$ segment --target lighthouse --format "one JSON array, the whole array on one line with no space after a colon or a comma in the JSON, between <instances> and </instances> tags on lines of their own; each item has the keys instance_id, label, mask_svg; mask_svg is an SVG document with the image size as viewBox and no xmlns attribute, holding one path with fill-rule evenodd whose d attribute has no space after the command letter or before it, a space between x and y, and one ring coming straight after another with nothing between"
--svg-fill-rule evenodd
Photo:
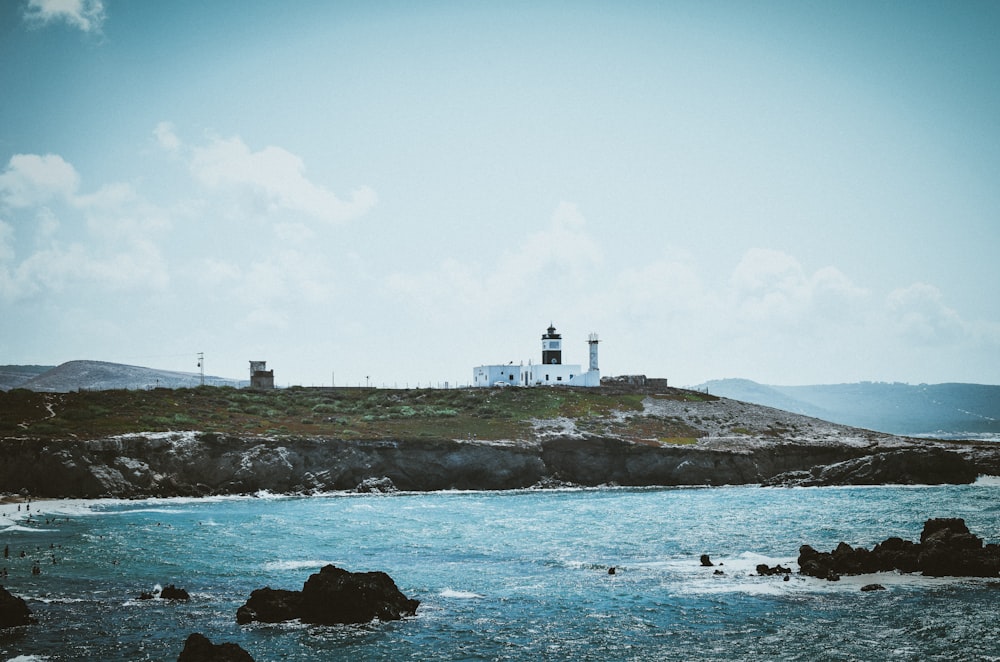
<instances>
[{"instance_id":1,"label":"lighthouse","mask_svg":"<svg viewBox=\"0 0 1000 662\"><path fill-rule=\"evenodd\" d=\"M562 337L551 323L546 332L542 337L542 363L522 362L518 365L515 361L499 364L482 365L474 367L472 384L477 387L518 386L528 387L536 386L599 387L601 380L597 355L598 338L596 334L590 334L588 341L590 352L589 370L584 371L580 364L563 364L562 359Z\"/></svg>"},{"instance_id":2,"label":"lighthouse","mask_svg":"<svg viewBox=\"0 0 1000 662\"><path fill-rule=\"evenodd\" d=\"M546 365L558 365L562 364L561 340L561 334L555 333L555 327L550 323L546 333L542 337L542 363Z\"/></svg>"}]
</instances>

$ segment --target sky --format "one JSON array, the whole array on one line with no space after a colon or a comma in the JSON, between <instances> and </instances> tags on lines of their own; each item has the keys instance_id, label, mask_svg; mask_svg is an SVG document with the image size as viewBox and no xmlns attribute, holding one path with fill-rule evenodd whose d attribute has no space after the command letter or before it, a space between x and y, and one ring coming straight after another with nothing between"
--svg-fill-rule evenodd
<instances>
[{"instance_id":1,"label":"sky","mask_svg":"<svg viewBox=\"0 0 1000 662\"><path fill-rule=\"evenodd\" d=\"M1000 2L858 1L499 2L7 0L0 2L0 364L55 364L83 358L195 373L202 352L206 374L248 379L250 360L266 360L279 386L366 385L409 387L468 384L475 365L541 360L541 336L551 323L564 338L563 362L587 365L587 334L598 333L603 375L647 374L680 386L733 377L783 385L868 381L1000 383Z\"/></svg>"}]
</instances>

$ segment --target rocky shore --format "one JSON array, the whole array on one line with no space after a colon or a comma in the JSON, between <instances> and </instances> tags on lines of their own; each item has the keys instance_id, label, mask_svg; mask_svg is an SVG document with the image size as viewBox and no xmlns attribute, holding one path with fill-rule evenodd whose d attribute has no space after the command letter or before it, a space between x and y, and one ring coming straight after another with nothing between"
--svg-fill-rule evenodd
<instances>
[{"instance_id":1,"label":"rocky shore","mask_svg":"<svg viewBox=\"0 0 1000 662\"><path fill-rule=\"evenodd\" d=\"M758 484L777 486L819 485L972 483L981 474L1000 474L1000 448L986 446L956 447L920 442L893 445L811 444L793 440L780 440L729 447L708 442L683 446L646 444L598 437L555 437L535 442L410 441L240 437L188 432L150 435L137 435L86 441L41 442L28 439L2 441L1 489L52 498L123 498L246 494L264 490L279 493L312 493L340 490L370 491L493 490L569 485L674 486Z\"/></svg>"},{"instance_id":2,"label":"rocky shore","mask_svg":"<svg viewBox=\"0 0 1000 662\"><path fill-rule=\"evenodd\" d=\"M0 492L57 498L121 498L247 494L262 491L304 494L344 490L368 491L496 490L570 485L679 486L758 484L773 486L971 483L980 475L1000 475L1000 444L985 442L950 442L905 438L837 425L777 410L725 399L695 401L647 396L635 410L610 410L601 418L585 416L530 419L530 431L515 438L495 439L379 435L375 438L350 438L328 434L265 435L188 431L126 433L96 438L39 438L26 434L0 438Z\"/></svg>"},{"instance_id":3,"label":"rocky shore","mask_svg":"<svg viewBox=\"0 0 1000 662\"><path fill-rule=\"evenodd\" d=\"M909 573L919 572L925 576L982 577L994 578L1000 575L1000 544L987 544L978 536L970 532L964 520L960 518L933 518L926 521L918 543L891 536L869 550L842 542L832 552L819 552L809 545L802 545L798 559L801 574L834 581L839 580L841 575L857 575L893 571Z\"/></svg>"}]
</instances>

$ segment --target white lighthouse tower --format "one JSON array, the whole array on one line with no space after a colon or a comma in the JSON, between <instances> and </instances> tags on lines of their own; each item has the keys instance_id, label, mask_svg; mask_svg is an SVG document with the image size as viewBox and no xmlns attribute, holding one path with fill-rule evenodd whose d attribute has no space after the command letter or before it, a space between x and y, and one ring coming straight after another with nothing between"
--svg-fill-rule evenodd
<instances>
[{"instance_id":1,"label":"white lighthouse tower","mask_svg":"<svg viewBox=\"0 0 1000 662\"><path fill-rule=\"evenodd\" d=\"M588 335L589 355L589 372L599 372L598 361L598 347L599 339L597 333L592 333Z\"/></svg>"}]
</instances>

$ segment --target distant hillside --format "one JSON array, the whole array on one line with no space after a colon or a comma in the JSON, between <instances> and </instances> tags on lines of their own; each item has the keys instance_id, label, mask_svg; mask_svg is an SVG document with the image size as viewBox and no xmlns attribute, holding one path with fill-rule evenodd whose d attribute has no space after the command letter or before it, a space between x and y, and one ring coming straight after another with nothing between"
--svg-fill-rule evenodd
<instances>
[{"instance_id":1,"label":"distant hillside","mask_svg":"<svg viewBox=\"0 0 1000 662\"><path fill-rule=\"evenodd\" d=\"M743 379L727 379L708 382L697 387L712 394L782 409L835 422L893 434L957 436L967 435L1000 434L1000 386L956 383L911 385L899 383L880 383L866 382L847 384L799 386L783 386L765 385Z\"/></svg>"},{"instance_id":2,"label":"distant hillside","mask_svg":"<svg viewBox=\"0 0 1000 662\"><path fill-rule=\"evenodd\" d=\"M17 385L17 387L42 392L70 392L80 390L144 389L151 388L181 388L198 386L201 382L200 374L171 371L99 361L76 360L68 362L47 370ZM248 382L206 375L203 382L207 385L218 386L243 386Z\"/></svg>"},{"instance_id":3,"label":"distant hillside","mask_svg":"<svg viewBox=\"0 0 1000 662\"><path fill-rule=\"evenodd\" d=\"M51 369L54 366L25 365L6 365L0 367L0 391L6 391L19 387L29 380Z\"/></svg>"}]
</instances>

